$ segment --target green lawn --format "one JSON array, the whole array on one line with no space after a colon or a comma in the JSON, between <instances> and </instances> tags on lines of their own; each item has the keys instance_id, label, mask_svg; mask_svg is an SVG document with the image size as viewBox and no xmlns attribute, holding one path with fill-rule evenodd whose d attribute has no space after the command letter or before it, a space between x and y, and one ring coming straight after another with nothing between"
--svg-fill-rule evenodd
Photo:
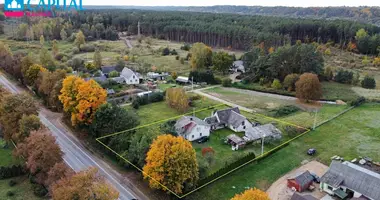
<instances>
[{"instance_id":1,"label":"green lawn","mask_svg":"<svg viewBox=\"0 0 380 200\"><path fill-rule=\"evenodd\" d=\"M323 98L326 99L341 100L346 101L350 101L354 100L359 97L352 89L352 85L347 84L343 84L334 82L322 82L322 86Z\"/></svg>"},{"instance_id":2,"label":"green lawn","mask_svg":"<svg viewBox=\"0 0 380 200\"><path fill-rule=\"evenodd\" d=\"M318 160L329 166L331 156L337 155L341 156L348 160L362 156L368 156L372 158L376 161L380 161L380 128L380 104L365 104L348 112L336 119L322 126L300 138L294 141L288 146L280 150L272 155L257 163L250 164L240 169L196 192L187 197L186 199L211 199L209 200L230 199L235 194L243 191L248 187L256 187L265 190L276 180L286 173L299 166L303 160ZM317 153L315 157L311 157L305 154L308 148L317 148Z\"/></svg>"},{"instance_id":3,"label":"green lawn","mask_svg":"<svg viewBox=\"0 0 380 200\"><path fill-rule=\"evenodd\" d=\"M10 166L15 164L19 164L21 161L15 158L12 154L12 148L8 147L5 147L8 145L6 145L4 140L0 139L0 166Z\"/></svg>"},{"instance_id":4,"label":"green lawn","mask_svg":"<svg viewBox=\"0 0 380 200\"><path fill-rule=\"evenodd\" d=\"M159 83L158 86L159 89L163 91L166 91L166 89L174 87L182 87L176 84L163 83Z\"/></svg>"},{"instance_id":5,"label":"green lawn","mask_svg":"<svg viewBox=\"0 0 380 200\"><path fill-rule=\"evenodd\" d=\"M36 200L49 199L47 198L42 198L36 197L33 193L32 184L31 184L27 175L23 175L25 176L21 176L3 180L0 180L0 199L5 200ZM12 180L16 182L17 184L13 186L9 186L9 181ZM8 191L12 191L15 195L10 197L6 195Z\"/></svg>"}]
</instances>

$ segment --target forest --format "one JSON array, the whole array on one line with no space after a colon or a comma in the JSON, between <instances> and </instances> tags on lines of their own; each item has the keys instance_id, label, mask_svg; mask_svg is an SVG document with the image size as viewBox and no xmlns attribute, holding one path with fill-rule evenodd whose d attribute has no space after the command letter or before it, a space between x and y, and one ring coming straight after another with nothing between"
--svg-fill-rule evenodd
<instances>
[{"instance_id":1,"label":"forest","mask_svg":"<svg viewBox=\"0 0 380 200\"><path fill-rule=\"evenodd\" d=\"M248 50L254 45L260 44L265 41L264 45L268 48L272 46L276 47L288 44L293 44L298 40L307 43L315 42L322 43L332 42L346 47L350 42L356 42L355 39L356 32L360 29L365 29L370 37L377 43L379 39L380 27L372 25L342 20L332 20L298 19L262 16L252 16L228 14L197 13L187 12L171 12L149 11L127 10L89 10L81 13L61 14L60 16L65 19L70 20L74 28L82 29L87 38L92 32L108 30L127 31L131 34L137 34L137 25L140 21L142 35L150 35L162 39L192 43L197 42L202 42L210 46Z\"/></svg>"}]
</instances>

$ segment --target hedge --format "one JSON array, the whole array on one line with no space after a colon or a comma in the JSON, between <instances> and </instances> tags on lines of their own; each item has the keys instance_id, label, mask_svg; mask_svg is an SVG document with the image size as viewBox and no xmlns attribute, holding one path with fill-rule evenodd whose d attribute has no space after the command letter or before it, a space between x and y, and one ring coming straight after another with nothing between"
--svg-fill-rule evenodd
<instances>
[{"instance_id":1,"label":"hedge","mask_svg":"<svg viewBox=\"0 0 380 200\"><path fill-rule=\"evenodd\" d=\"M11 166L6 166L8 167L1 166L0 169L0 180L5 179L22 175L26 174L26 172L24 166L20 165L15 165Z\"/></svg>"}]
</instances>

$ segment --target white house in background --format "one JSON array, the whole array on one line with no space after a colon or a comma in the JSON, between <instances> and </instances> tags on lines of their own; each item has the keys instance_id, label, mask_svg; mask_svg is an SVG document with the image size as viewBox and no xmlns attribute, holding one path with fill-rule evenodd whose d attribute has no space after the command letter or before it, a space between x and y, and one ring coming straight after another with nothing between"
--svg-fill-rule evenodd
<instances>
[{"instance_id":1,"label":"white house in background","mask_svg":"<svg viewBox=\"0 0 380 200\"><path fill-rule=\"evenodd\" d=\"M189 141L193 141L201 138L202 137L207 136L207 138L210 134L210 126L204 121L196 117L192 116L184 116L177 120L177 121L175 125L174 126L176 131L178 135L183 137Z\"/></svg>"},{"instance_id":2,"label":"white house in background","mask_svg":"<svg viewBox=\"0 0 380 200\"><path fill-rule=\"evenodd\" d=\"M120 77L124 78L126 84L131 85L135 85L140 83L138 74L133 71L130 69L126 67L122 70L122 71L120 75Z\"/></svg>"},{"instance_id":3,"label":"white house in background","mask_svg":"<svg viewBox=\"0 0 380 200\"><path fill-rule=\"evenodd\" d=\"M230 68L230 71L235 72L240 72L245 73L245 71L244 62L240 60L237 60L236 62L235 60Z\"/></svg>"},{"instance_id":4,"label":"white house in background","mask_svg":"<svg viewBox=\"0 0 380 200\"><path fill-rule=\"evenodd\" d=\"M331 195L337 196L341 199L351 199L380 200L380 174L355 164L346 161L342 163L342 162L333 160L327 172L321 177L320 182L320 189Z\"/></svg>"}]
</instances>

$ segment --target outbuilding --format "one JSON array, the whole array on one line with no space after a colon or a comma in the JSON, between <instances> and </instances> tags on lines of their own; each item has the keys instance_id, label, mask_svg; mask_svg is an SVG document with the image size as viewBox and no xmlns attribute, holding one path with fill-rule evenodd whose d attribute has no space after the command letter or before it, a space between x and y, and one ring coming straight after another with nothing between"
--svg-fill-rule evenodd
<instances>
[{"instance_id":1,"label":"outbuilding","mask_svg":"<svg viewBox=\"0 0 380 200\"><path fill-rule=\"evenodd\" d=\"M293 190L295 190L298 192L302 192L308 189L313 183L314 178L310 173L309 171L306 171L302 173L295 176L287 179L287 186Z\"/></svg>"}]
</instances>

